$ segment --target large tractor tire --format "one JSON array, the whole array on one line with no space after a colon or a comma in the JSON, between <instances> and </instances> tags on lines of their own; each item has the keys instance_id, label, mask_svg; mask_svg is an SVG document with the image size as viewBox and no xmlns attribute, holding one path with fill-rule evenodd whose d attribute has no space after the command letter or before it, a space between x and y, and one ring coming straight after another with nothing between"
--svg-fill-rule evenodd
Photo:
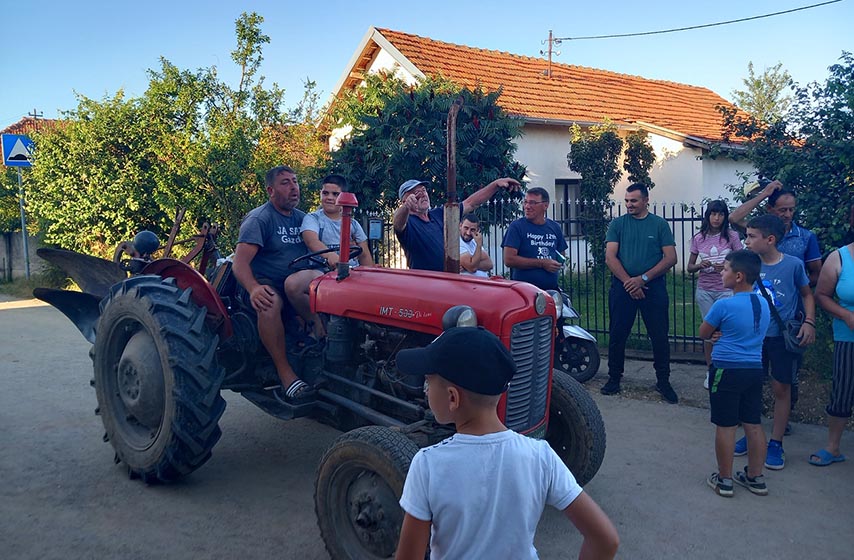
<instances>
[{"instance_id":1,"label":"large tractor tire","mask_svg":"<svg viewBox=\"0 0 854 560\"><path fill-rule=\"evenodd\" d=\"M324 455L318 467L315 488L315 507L319 528L327 550L333 560L368 560L389 558L393 556L397 546L404 513L398 504L411 460L419 447L403 435L384 427L369 426L356 429L340 436Z\"/></svg>"},{"instance_id":2,"label":"large tractor tire","mask_svg":"<svg viewBox=\"0 0 854 560\"><path fill-rule=\"evenodd\" d=\"M219 392L224 374L216 359L218 336L205 324L206 310L194 304L190 297L191 290L180 290L173 279L164 279L158 276L136 276L113 287L109 296L103 300L93 349L94 379L100 414L109 440L116 452L116 461L125 462L130 476L142 478L147 483L173 481L197 469L210 457L212 448L222 435L217 423L225 410L225 402Z\"/></svg>"},{"instance_id":3,"label":"large tractor tire","mask_svg":"<svg viewBox=\"0 0 854 560\"><path fill-rule=\"evenodd\" d=\"M567 374L558 370L554 370L548 427L546 435L546 440L574 475L578 483L583 486L593 478L598 471L604 458L606 446L606 437L604 425L599 409L585 388Z\"/></svg>"},{"instance_id":4,"label":"large tractor tire","mask_svg":"<svg viewBox=\"0 0 854 560\"><path fill-rule=\"evenodd\" d=\"M555 351L555 359L556 367L569 375L578 382L585 383L593 378L598 372L600 365L600 354L597 344L593 341L578 338L566 337Z\"/></svg>"}]
</instances>

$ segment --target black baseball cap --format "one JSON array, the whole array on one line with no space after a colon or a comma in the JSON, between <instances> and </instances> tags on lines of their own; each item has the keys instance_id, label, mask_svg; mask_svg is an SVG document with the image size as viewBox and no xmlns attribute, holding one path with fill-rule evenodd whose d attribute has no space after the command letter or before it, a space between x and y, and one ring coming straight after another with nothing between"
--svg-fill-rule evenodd
<instances>
[{"instance_id":1,"label":"black baseball cap","mask_svg":"<svg viewBox=\"0 0 854 560\"><path fill-rule=\"evenodd\" d=\"M482 327L455 327L445 331L430 344L422 348L401 350L397 355L396 362L398 370L407 375L417 375L436 374L466 390L482 395L498 395L506 391L510 381L516 372L516 366L509 351L494 334Z\"/></svg>"}]
</instances>

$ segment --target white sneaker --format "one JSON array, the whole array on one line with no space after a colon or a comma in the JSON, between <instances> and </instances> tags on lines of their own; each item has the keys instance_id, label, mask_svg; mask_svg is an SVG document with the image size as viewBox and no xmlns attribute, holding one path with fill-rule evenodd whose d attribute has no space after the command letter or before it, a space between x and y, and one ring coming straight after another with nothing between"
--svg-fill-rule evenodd
<instances>
[{"instance_id":1,"label":"white sneaker","mask_svg":"<svg viewBox=\"0 0 854 560\"><path fill-rule=\"evenodd\" d=\"M709 390L709 374L707 371L706 376L703 385L705 389Z\"/></svg>"}]
</instances>

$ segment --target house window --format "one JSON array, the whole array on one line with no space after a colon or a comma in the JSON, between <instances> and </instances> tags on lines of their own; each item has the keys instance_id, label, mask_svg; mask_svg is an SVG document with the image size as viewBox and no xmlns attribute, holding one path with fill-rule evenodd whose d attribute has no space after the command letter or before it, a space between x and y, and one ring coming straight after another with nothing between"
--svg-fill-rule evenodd
<instances>
[{"instance_id":1,"label":"house window","mask_svg":"<svg viewBox=\"0 0 854 560\"><path fill-rule=\"evenodd\" d=\"M580 179L555 179L555 193L557 199L555 207L559 215L555 216L555 220L561 223L564 235L568 237L580 235L581 232L578 226L577 219L579 211Z\"/></svg>"}]
</instances>

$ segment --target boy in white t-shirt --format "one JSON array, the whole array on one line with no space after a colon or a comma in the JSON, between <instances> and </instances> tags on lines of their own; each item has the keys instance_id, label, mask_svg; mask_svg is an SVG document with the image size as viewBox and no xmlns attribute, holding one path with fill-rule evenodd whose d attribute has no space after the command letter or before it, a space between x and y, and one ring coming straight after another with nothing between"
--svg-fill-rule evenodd
<instances>
[{"instance_id":1,"label":"boy in white t-shirt","mask_svg":"<svg viewBox=\"0 0 854 560\"><path fill-rule=\"evenodd\" d=\"M457 433L438 444L420 450L412 460L400 502L405 513L396 559L423 559L429 542L431 559L460 558L518 559L538 558L533 542L537 525L546 503L562 510L584 537L579 558L613 559L619 544L619 537L609 518L583 490L546 441L529 438L507 429L497 417L496 407L516 370L512 356L497 337L482 327L456 327L446 331L427 347L399 351L396 365L403 374L426 375L425 389L430 407L438 423L455 424Z\"/></svg>"}]
</instances>

